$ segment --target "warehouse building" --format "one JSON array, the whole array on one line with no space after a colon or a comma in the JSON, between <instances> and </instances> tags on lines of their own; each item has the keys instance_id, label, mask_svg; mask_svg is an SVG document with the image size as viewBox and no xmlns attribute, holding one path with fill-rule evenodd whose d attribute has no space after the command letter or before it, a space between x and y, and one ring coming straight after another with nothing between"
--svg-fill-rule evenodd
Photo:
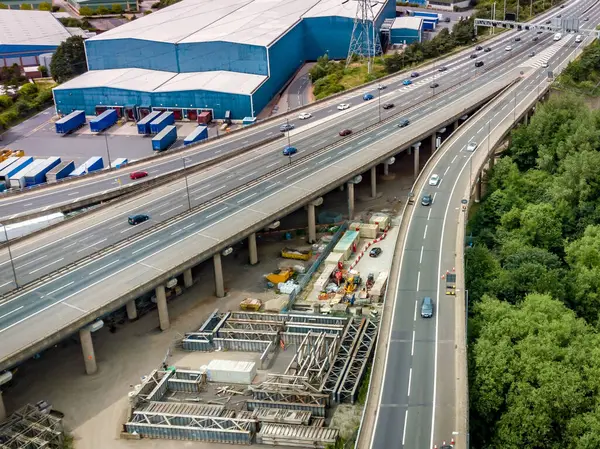
<instances>
[{"instance_id":1,"label":"warehouse building","mask_svg":"<svg viewBox=\"0 0 600 449\"><path fill-rule=\"evenodd\" d=\"M326 53L333 59L342 59L347 56L357 5L355 0L344 3L338 0L184 0L176 4L87 40L86 51L89 72L54 89L57 112L64 114L80 108L93 115L108 107L116 108L120 114L138 119L153 110L172 110L178 118L194 120L200 111L210 110L215 118L223 118L228 110L233 119L256 116L283 87L305 61L314 60ZM375 5L375 26L378 30L384 19L395 16L395 1L388 0Z\"/></svg>"},{"instance_id":2,"label":"warehouse building","mask_svg":"<svg viewBox=\"0 0 600 449\"><path fill-rule=\"evenodd\" d=\"M12 10L5 9L0 11L0 67L16 64L22 67L40 66L39 56L45 53L52 52L65 40L71 35L59 21L49 12Z\"/></svg>"},{"instance_id":3,"label":"warehouse building","mask_svg":"<svg viewBox=\"0 0 600 449\"><path fill-rule=\"evenodd\" d=\"M404 17L397 17L391 26L390 35L390 40L393 45L407 45L416 42L422 42L423 23L424 21L422 17L406 16Z\"/></svg>"}]
</instances>

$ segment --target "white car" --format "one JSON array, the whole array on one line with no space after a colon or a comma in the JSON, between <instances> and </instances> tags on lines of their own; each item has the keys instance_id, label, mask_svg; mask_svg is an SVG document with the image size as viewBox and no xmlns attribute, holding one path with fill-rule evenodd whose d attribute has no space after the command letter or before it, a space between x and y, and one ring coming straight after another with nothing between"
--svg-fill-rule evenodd
<instances>
[{"instance_id":1,"label":"white car","mask_svg":"<svg viewBox=\"0 0 600 449\"><path fill-rule=\"evenodd\" d=\"M382 84L379 84L378 86L378 90L382 90L386 88L386 86Z\"/></svg>"},{"instance_id":2,"label":"white car","mask_svg":"<svg viewBox=\"0 0 600 449\"><path fill-rule=\"evenodd\" d=\"M512 50L512 46L508 45L505 47L505 51L510 51Z\"/></svg>"},{"instance_id":3,"label":"white car","mask_svg":"<svg viewBox=\"0 0 600 449\"><path fill-rule=\"evenodd\" d=\"M471 152L475 151L478 145L477 142L472 141L470 142L469 142L466 148L467 151Z\"/></svg>"},{"instance_id":4,"label":"white car","mask_svg":"<svg viewBox=\"0 0 600 449\"><path fill-rule=\"evenodd\" d=\"M548 62L544 62L542 65L543 68L548 68L549 66Z\"/></svg>"},{"instance_id":5,"label":"white car","mask_svg":"<svg viewBox=\"0 0 600 449\"><path fill-rule=\"evenodd\" d=\"M313 116L310 113L306 112L299 114L299 119L303 119L302 120L311 118Z\"/></svg>"},{"instance_id":6,"label":"white car","mask_svg":"<svg viewBox=\"0 0 600 449\"><path fill-rule=\"evenodd\" d=\"M349 108L351 106L348 104L343 103L337 106L338 111L339 110L344 110Z\"/></svg>"},{"instance_id":7,"label":"white car","mask_svg":"<svg viewBox=\"0 0 600 449\"><path fill-rule=\"evenodd\" d=\"M432 186L437 186L440 182L440 176L436 174L434 174L430 177L429 181L429 185Z\"/></svg>"}]
</instances>

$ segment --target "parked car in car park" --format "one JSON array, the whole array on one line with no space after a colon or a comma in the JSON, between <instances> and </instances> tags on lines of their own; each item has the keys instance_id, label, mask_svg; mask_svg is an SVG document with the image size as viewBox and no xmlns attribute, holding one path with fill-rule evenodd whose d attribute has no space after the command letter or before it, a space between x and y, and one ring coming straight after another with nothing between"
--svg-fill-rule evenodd
<instances>
[{"instance_id":1,"label":"parked car in car park","mask_svg":"<svg viewBox=\"0 0 600 449\"><path fill-rule=\"evenodd\" d=\"M144 214L137 214L132 216L128 217L128 223L131 225L137 225L146 221L150 218L148 215Z\"/></svg>"},{"instance_id":2,"label":"parked car in car park","mask_svg":"<svg viewBox=\"0 0 600 449\"><path fill-rule=\"evenodd\" d=\"M352 132L352 130L350 129L342 129L344 130L340 130L339 133L340 136L347 136L351 134Z\"/></svg>"},{"instance_id":3,"label":"parked car in car park","mask_svg":"<svg viewBox=\"0 0 600 449\"><path fill-rule=\"evenodd\" d=\"M148 173L145 171L137 171L130 173L130 179L133 180L139 179L148 176Z\"/></svg>"}]
</instances>

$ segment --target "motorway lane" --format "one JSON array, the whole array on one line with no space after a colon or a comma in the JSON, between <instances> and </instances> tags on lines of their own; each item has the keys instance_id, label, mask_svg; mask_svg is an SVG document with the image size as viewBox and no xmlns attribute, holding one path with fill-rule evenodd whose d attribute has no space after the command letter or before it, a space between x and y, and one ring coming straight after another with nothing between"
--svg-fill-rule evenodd
<instances>
[{"instance_id":1,"label":"motorway lane","mask_svg":"<svg viewBox=\"0 0 600 449\"><path fill-rule=\"evenodd\" d=\"M453 269L456 244L456 221L453 214L459 213L462 194L467 183L471 157L487 150L483 145L474 153L465 152L466 144L472 140L485 143L488 119L492 132L497 125L511 115L516 99L521 99L546 80L545 70L537 69L535 74L518 85L514 96L507 97L495 108L459 132L459 139L427 174L438 173L443 179L438 187L427 186L416 195L418 201L424 192L435 194L432 207L417 206L411 220L404 249L394 314L379 415L374 434L373 447L385 448L401 440L404 448L429 447L444 440L449 441L455 428L454 367L454 329L455 325L454 296L446 296L441 274ZM549 61L552 69L576 48L573 36L565 36L564 45ZM433 298L436 305L434 319L421 319L420 314L420 302L425 295ZM600 10L592 14L592 23L600 22ZM437 424L432 428L434 405L438 416ZM460 178L462 183L457 190L453 181Z\"/></svg>"},{"instance_id":2,"label":"motorway lane","mask_svg":"<svg viewBox=\"0 0 600 449\"><path fill-rule=\"evenodd\" d=\"M114 189L132 182L128 176L129 169L124 169L119 171L108 173L101 176L50 188L45 190L34 191L6 198L0 213L1 217L12 217L29 211L46 209L52 206L69 203L74 200ZM283 115L281 119L223 139L214 143L205 144L187 152L186 156L194 163L205 161L217 153L222 154L234 153L239 147L263 140L279 132L278 127L286 121ZM375 113L379 107L374 102L364 103L361 96L365 93L371 93L377 98L378 92L375 85L373 85L339 98L328 101L307 109L314 117L306 122L327 118L338 121L344 116L335 108L340 102L349 103L353 107L360 106L364 108L363 114L369 115L367 111ZM158 160L136 167L136 170L146 170L154 176L182 168L181 155L164 157ZM512 40L513 33L507 33L489 41L489 45L498 49L506 43ZM401 88L406 72L386 81L389 90ZM435 64L422 70L422 77L447 77L452 73L438 74ZM464 62L465 55L451 57L441 63L450 68L458 63ZM305 122L294 118L297 114L288 114L299 129ZM338 122L337 129L343 127ZM515 45L515 50L518 50L519 45ZM423 80L419 77L416 81ZM388 112L382 111L384 115Z\"/></svg>"},{"instance_id":3,"label":"motorway lane","mask_svg":"<svg viewBox=\"0 0 600 449\"><path fill-rule=\"evenodd\" d=\"M96 226L86 226L70 232L64 227L54 232L48 232L46 240L38 237L13 246L12 253L18 281L21 285L95 252L131 235L183 212L189 207L184 181L179 181L179 186L169 195L160 194L155 203L143 202L144 206L121 209L109 219L100 220ZM281 156L282 140L265 147L272 156L252 152L233 164L229 161L223 164L221 171L203 172L189 177L190 202L192 207L211 200L264 174L288 164L288 158ZM314 153L324 146L345 140L337 136L337 126L328 121L319 124L315 120L310 127L325 137L315 143L313 135L303 137L304 132L296 130L291 143L298 148L301 156ZM428 77L424 77L410 86L404 86L396 91L390 90L382 95L382 101L396 101L400 98L407 103L417 103L425 96L422 89L427 89L434 75L441 84L439 73ZM510 59L522 61L528 60L524 52L530 44L521 41L521 53L515 48L514 52L495 51L482 57L489 67ZM373 114L366 117L361 109L355 108L344 111L345 125L355 129L377 123L378 117ZM477 74L472 60L468 58L448 68L442 75L454 74L453 83L457 79L469 79ZM14 288L12 267L6 250L0 263L0 292ZM391 123L366 135L349 140L347 145L367 145L396 127ZM460 88L448 94L439 94L438 101L424 106L418 113L426 113L466 93ZM151 220L134 228L127 224L127 216L135 213L146 213L151 215ZM549 35L536 44L535 48L545 48ZM393 110L383 111L382 118L397 112ZM404 115L412 120L420 115L408 113ZM272 157L274 162L265 165L265 157ZM495 69L482 75L493 76ZM420 89L416 86L417 82L425 88ZM193 162L186 158L187 166Z\"/></svg>"}]
</instances>

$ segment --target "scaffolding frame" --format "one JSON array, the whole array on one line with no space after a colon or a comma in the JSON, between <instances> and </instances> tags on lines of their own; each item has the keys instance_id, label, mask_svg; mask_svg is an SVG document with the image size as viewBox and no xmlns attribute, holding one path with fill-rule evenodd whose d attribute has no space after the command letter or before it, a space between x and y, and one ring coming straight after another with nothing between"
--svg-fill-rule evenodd
<instances>
[{"instance_id":1,"label":"scaffolding frame","mask_svg":"<svg viewBox=\"0 0 600 449\"><path fill-rule=\"evenodd\" d=\"M323 382L326 374L329 370L335 360L339 338L338 336L323 332L318 334L309 331L298 348L293 358L287 368L284 374L300 376L307 378L309 384L320 386Z\"/></svg>"},{"instance_id":2,"label":"scaffolding frame","mask_svg":"<svg viewBox=\"0 0 600 449\"><path fill-rule=\"evenodd\" d=\"M42 412L35 406L29 404L14 412L0 427L0 449L55 449L62 448L64 437L62 423L62 419Z\"/></svg>"},{"instance_id":3,"label":"scaffolding frame","mask_svg":"<svg viewBox=\"0 0 600 449\"><path fill-rule=\"evenodd\" d=\"M320 391L309 383L307 377L282 374L269 374L266 380L259 385L250 387L253 394L253 398L257 400L266 401L275 403L279 402L283 403L308 405L315 406L329 406L329 396L320 392Z\"/></svg>"}]
</instances>

